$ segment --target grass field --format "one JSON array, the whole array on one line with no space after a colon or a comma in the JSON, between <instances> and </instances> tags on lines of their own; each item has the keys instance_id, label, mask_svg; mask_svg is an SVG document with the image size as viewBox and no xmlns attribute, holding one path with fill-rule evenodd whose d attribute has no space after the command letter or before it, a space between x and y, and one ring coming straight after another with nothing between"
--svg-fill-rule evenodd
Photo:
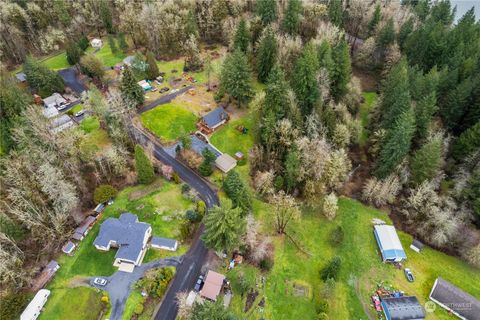
<instances>
[{"instance_id":1,"label":"grass field","mask_svg":"<svg viewBox=\"0 0 480 320\"><path fill-rule=\"evenodd\" d=\"M252 147L254 142L251 132L253 125L252 117L249 115L235 120L230 121L215 132L210 138L211 143L217 147L220 150L229 154L233 156L237 151L241 151L245 156L248 156L249 151ZM242 133L235 128L238 126L243 126L250 130L246 135Z\"/></svg>"},{"instance_id":2,"label":"grass field","mask_svg":"<svg viewBox=\"0 0 480 320\"><path fill-rule=\"evenodd\" d=\"M157 135L162 141L169 142L175 141L180 137L191 132L195 131L197 118L195 115L180 105L169 103L157 107L142 114L141 119L143 126L145 127Z\"/></svg>"},{"instance_id":3,"label":"grass field","mask_svg":"<svg viewBox=\"0 0 480 320\"><path fill-rule=\"evenodd\" d=\"M99 51L95 52L95 50L93 47L89 46L86 51L88 53L95 53L96 56L102 61L105 66L111 67L116 65L117 64L122 62L123 60L127 55L125 54L119 49L117 53L115 54L112 53L109 43L107 38L104 38L103 40L102 38L103 44ZM118 47L118 42L117 45Z\"/></svg>"},{"instance_id":4,"label":"grass field","mask_svg":"<svg viewBox=\"0 0 480 320\"><path fill-rule=\"evenodd\" d=\"M390 223L387 214L348 198L340 198L337 218L332 223L322 217L320 213L312 210L303 210L301 219L292 224L290 231L305 251L310 252L311 256L302 253L286 238L273 235L273 240L275 247L275 262L272 270L267 274L265 288L260 287L260 294L255 303L256 305L262 297L266 298L264 316L269 319L315 319L317 313L316 306L320 300L319 293L323 284L319 276L319 271L333 256L338 255L342 260L342 267L333 297L329 299L329 319L366 319L365 312L369 312L374 319L374 310L369 305L370 296L376 288L377 283L383 282L403 291L407 294L417 296L421 303L425 303L434 281L439 275L475 296L480 296L480 288L476 284L480 282L480 271L455 258L426 247L420 255L409 249L412 237L399 231L399 235L408 258L404 266L411 268L417 279L414 283L407 282L402 271L382 263L372 231L371 218L379 218ZM273 208L255 199L254 211L257 218L262 224L266 232L272 231L269 213ZM261 319L259 308L253 308L247 315L242 312L246 300L236 293L232 302L232 311L247 319ZM338 247L333 247L329 241L330 234L338 224L345 230L344 242ZM293 283L300 283L312 291L310 296L295 296ZM426 319L452 319L443 309L437 308L434 314L428 314ZM249 277L255 277L258 284L261 275L258 270L247 266L241 266Z\"/></svg>"},{"instance_id":5,"label":"grass field","mask_svg":"<svg viewBox=\"0 0 480 320\"><path fill-rule=\"evenodd\" d=\"M72 298L78 295L80 308L84 302L94 300L100 302L101 295L93 295L94 290L87 288L72 288L82 277L93 276L109 276L118 270L113 265L115 250L105 252L97 250L92 243L97 235L101 222L109 217L117 217L122 213L127 211L137 214L140 221L150 223L152 227L152 235L173 238L178 238L180 220L186 210L194 206L193 202L182 196L180 186L158 178L153 184L148 186L140 185L123 189L118 195L113 205L107 207L103 214L100 223L96 223L90 232L80 244L73 256L61 255L57 260L60 266L54 278L47 288L53 291L45 308L45 312L40 319L77 319L70 317L70 312L76 308L77 298ZM147 253L148 261L161 258L168 255L162 256L161 250L148 249ZM173 255L179 255L187 251L188 246L183 245ZM93 302L92 307L92 316L95 309ZM91 319L86 317L81 318L79 313L79 319Z\"/></svg>"},{"instance_id":6,"label":"grass field","mask_svg":"<svg viewBox=\"0 0 480 320\"><path fill-rule=\"evenodd\" d=\"M377 94L374 92L364 92L363 95L365 102L361 104L359 114L361 126L359 141L360 146L365 146L369 138L368 135L369 134L367 129L369 124L369 114L373 106L377 99Z\"/></svg>"},{"instance_id":7,"label":"grass field","mask_svg":"<svg viewBox=\"0 0 480 320\"><path fill-rule=\"evenodd\" d=\"M67 60L66 54L64 51L54 56L48 58L43 61L43 64L47 66L49 68L53 70L58 70L67 68L71 67Z\"/></svg>"}]
</instances>

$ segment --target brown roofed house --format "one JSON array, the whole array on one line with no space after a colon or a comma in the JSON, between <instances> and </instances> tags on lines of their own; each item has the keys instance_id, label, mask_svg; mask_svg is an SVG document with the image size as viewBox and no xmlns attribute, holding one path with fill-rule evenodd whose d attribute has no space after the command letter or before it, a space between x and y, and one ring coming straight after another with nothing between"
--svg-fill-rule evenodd
<instances>
[{"instance_id":1,"label":"brown roofed house","mask_svg":"<svg viewBox=\"0 0 480 320\"><path fill-rule=\"evenodd\" d=\"M225 276L216 272L209 270L206 276L205 282L203 287L201 291L200 292L200 296L207 299L214 301L216 301L217 297L220 293L222 289L225 278Z\"/></svg>"}]
</instances>

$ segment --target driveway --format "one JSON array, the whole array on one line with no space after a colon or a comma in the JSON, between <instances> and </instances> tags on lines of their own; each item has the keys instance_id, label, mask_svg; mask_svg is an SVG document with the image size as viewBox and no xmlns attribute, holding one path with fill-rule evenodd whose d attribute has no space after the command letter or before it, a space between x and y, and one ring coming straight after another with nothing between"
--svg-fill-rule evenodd
<instances>
[{"instance_id":1,"label":"driveway","mask_svg":"<svg viewBox=\"0 0 480 320\"><path fill-rule=\"evenodd\" d=\"M65 84L78 94L81 94L84 90L85 92L86 88L83 82L78 78L77 73L75 67L70 67L70 68L59 70L58 73L62 78Z\"/></svg>"},{"instance_id":2,"label":"driveway","mask_svg":"<svg viewBox=\"0 0 480 320\"><path fill-rule=\"evenodd\" d=\"M113 320L120 320L122 317L126 302L132 290L134 283L143 277L144 273L148 270L155 268L171 266L178 266L181 262L183 258L181 257L173 257L153 261L134 268L134 271L131 273L120 271L115 272L111 277L100 277L108 280L107 286L100 286L93 284L93 280L95 277L90 278L90 285L101 290L108 291L112 308L110 319Z\"/></svg>"},{"instance_id":3,"label":"driveway","mask_svg":"<svg viewBox=\"0 0 480 320\"><path fill-rule=\"evenodd\" d=\"M191 85L180 89L178 89L178 91L174 93L170 93L162 96L155 100L142 107L143 108L138 111L138 113L143 113L156 107L159 105L168 103L178 96L182 94L187 91L194 87Z\"/></svg>"},{"instance_id":4,"label":"driveway","mask_svg":"<svg viewBox=\"0 0 480 320\"><path fill-rule=\"evenodd\" d=\"M196 234L189 250L182 258L180 265L178 265L176 274L157 312L154 316L154 320L175 320L178 308L176 301L176 296L178 292L187 291L193 289L197 277L200 275L201 269L206 260L208 250L203 243L200 237L204 229L203 223ZM163 163L172 167L182 180L196 190L201 198L206 202L207 209L219 204L218 196L211 186L203 178L168 154L167 152L144 132L133 126L132 131L138 143L145 145L148 143L154 143L154 156Z\"/></svg>"}]
</instances>

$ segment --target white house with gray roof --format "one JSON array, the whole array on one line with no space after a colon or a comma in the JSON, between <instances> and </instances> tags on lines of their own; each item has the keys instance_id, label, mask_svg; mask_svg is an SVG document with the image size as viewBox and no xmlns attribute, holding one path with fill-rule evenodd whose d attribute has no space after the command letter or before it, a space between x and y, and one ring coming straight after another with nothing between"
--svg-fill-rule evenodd
<instances>
[{"instance_id":1,"label":"white house with gray roof","mask_svg":"<svg viewBox=\"0 0 480 320\"><path fill-rule=\"evenodd\" d=\"M152 229L148 223L140 222L135 214L129 213L122 213L119 218L109 218L104 221L100 227L99 233L97 237L94 241L94 245L98 250L109 251L111 247L119 248L115 256L114 266L119 267L120 270L132 272L134 267L140 265L146 252L148 239L150 238Z\"/></svg>"}]
</instances>

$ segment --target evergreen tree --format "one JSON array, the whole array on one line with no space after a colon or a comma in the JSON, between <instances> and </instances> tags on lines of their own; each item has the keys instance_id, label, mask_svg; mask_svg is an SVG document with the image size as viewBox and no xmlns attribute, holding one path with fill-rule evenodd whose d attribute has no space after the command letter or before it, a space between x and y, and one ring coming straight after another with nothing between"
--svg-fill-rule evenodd
<instances>
[{"instance_id":1,"label":"evergreen tree","mask_svg":"<svg viewBox=\"0 0 480 320\"><path fill-rule=\"evenodd\" d=\"M287 114L289 106L288 95L288 84L285 79L284 73L278 64L275 64L270 73L265 91L265 96L264 103L262 109L264 114L271 112L274 116L276 121L283 119Z\"/></svg>"},{"instance_id":2,"label":"evergreen tree","mask_svg":"<svg viewBox=\"0 0 480 320\"><path fill-rule=\"evenodd\" d=\"M216 157L213 153L209 148L205 148L202 152L204 159L203 163L200 165L199 170L203 177L204 176L210 176L213 172L212 165L214 162Z\"/></svg>"},{"instance_id":3,"label":"evergreen tree","mask_svg":"<svg viewBox=\"0 0 480 320\"><path fill-rule=\"evenodd\" d=\"M89 42L87 37L86 36L82 36L78 42L78 44L81 50L84 51L89 47Z\"/></svg>"},{"instance_id":4,"label":"evergreen tree","mask_svg":"<svg viewBox=\"0 0 480 320\"><path fill-rule=\"evenodd\" d=\"M276 38L271 29L269 27L266 31L259 44L257 52L257 64L258 80L264 84L267 80L269 75L272 68L276 62L278 53L277 44Z\"/></svg>"},{"instance_id":5,"label":"evergreen tree","mask_svg":"<svg viewBox=\"0 0 480 320\"><path fill-rule=\"evenodd\" d=\"M245 54L247 54L249 46L250 40L250 33L247 26L246 19L242 18L239 23L233 39L233 48L234 50L238 49L240 50Z\"/></svg>"},{"instance_id":6,"label":"evergreen tree","mask_svg":"<svg viewBox=\"0 0 480 320\"><path fill-rule=\"evenodd\" d=\"M380 31L377 36L376 43L377 47L384 49L385 49L395 41L395 34L394 23L393 18L390 18L385 25Z\"/></svg>"},{"instance_id":7,"label":"evergreen tree","mask_svg":"<svg viewBox=\"0 0 480 320\"><path fill-rule=\"evenodd\" d=\"M219 299L215 302L204 303L195 302L192 309L191 316L187 319L192 320L236 320L225 308L223 304L221 299Z\"/></svg>"},{"instance_id":8,"label":"evergreen tree","mask_svg":"<svg viewBox=\"0 0 480 320\"><path fill-rule=\"evenodd\" d=\"M140 184L147 184L151 183L155 179L155 175L152 164L146 155L143 149L140 145L135 145L135 167L137 174L137 179Z\"/></svg>"},{"instance_id":9,"label":"evergreen tree","mask_svg":"<svg viewBox=\"0 0 480 320\"><path fill-rule=\"evenodd\" d=\"M480 222L480 167L476 169L475 168L463 191L463 196L470 202L474 212L477 214L477 226Z\"/></svg>"},{"instance_id":10,"label":"evergreen tree","mask_svg":"<svg viewBox=\"0 0 480 320\"><path fill-rule=\"evenodd\" d=\"M229 252L237 246L239 246L239 241L245 231L245 220L241 217L241 208L232 208L232 204L230 200L224 200L220 207L216 206L210 209L208 213L204 219L205 229L202 239L207 247L217 251Z\"/></svg>"},{"instance_id":11,"label":"evergreen tree","mask_svg":"<svg viewBox=\"0 0 480 320\"><path fill-rule=\"evenodd\" d=\"M382 116L382 127L386 129L391 128L398 116L402 114L409 109L410 105L409 80L408 76L406 59L401 59L390 71L385 81L383 89L381 108Z\"/></svg>"},{"instance_id":12,"label":"evergreen tree","mask_svg":"<svg viewBox=\"0 0 480 320\"><path fill-rule=\"evenodd\" d=\"M251 72L246 56L241 51L237 49L225 59L222 68L220 79L220 92L229 94L232 97L237 100L238 104L241 106L245 105L251 98L253 94Z\"/></svg>"},{"instance_id":13,"label":"evergreen tree","mask_svg":"<svg viewBox=\"0 0 480 320\"><path fill-rule=\"evenodd\" d=\"M137 106L141 106L144 102L144 93L142 87L139 86L132 72L129 67L125 65L123 70L120 88L122 95L125 100L133 102Z\"/></svg>"},{"instance_id":14,"label":"evergreen tree","mask_svg":"<svg viewBox=\"0 0 480 320\"><path fill-rule=\"evenodd\" d=\"M66 49L66 53L67 61L70 65L74 65L78 63L79 63L80 59L83 54L83 52L77 43L76 43L72 41L67 44Z\"/></svg>"},{"instance_id":15,"label":"evergreen tree","mask_svg":"<svg viewBox=\"0 0 480 320\"><path fill-rule=\"evenodd\" d=\"M334 70L334 63L333 58L332 49L328 41L324 40L319 46L318 51L319 64L321 68L325 68L327 70L329 77L332 77Z\"/></svg>"},{"instance_id":16,"label":"evergreen tree","mask_svg":"<svg viewBox=\"0 0 480 320\"><path fill-rule=\"evenodd\" d=\"M372 35L381 19L381 8L379 4L378 3L375 7L375 9L372 17L368 24L367 31L368 29L368 35Z\"/></svg>"},{"instance_id":17,"label":"evergreen tree","mask_svg":"<svg viewBox=\"0 0 480 320\"><path fill-rule=\"evenodd\" d=\"M412 108L409 108L397 118L394 125L388 130L385 138L382 144L375 174L378 178L383 179L393 172L397 166L401 163L405 156L409 153L413 136L415 132L415 117Z\"/></svg>"},{"instance_id":18,"label":"evergreen tree","mask_svg":"<svg viewBox=\"0 0 480 320\"><path fill-rule=\"evenodd\" d=\"M149 51L146 55L146 60L147 68L146 73L147 79L153 80L154 79L158 77L160 73L157 65L155 57L153 53L154 52Z\"/></svg>"},{"instance_id":19,"label":"evergreen tree","mask_svg":"<svg viewBox=\"0 0 480 320\"><path fill-rule=\"evenodd\" d=\"M298 101L298 104L302 113L303 117L310 115L319 97L319 93L318 82L316 77L316 73L318 69L318 60L315 49L311 43L308 43L305 47L301 55L297 60L293 73L291 85Z\"/></svg>"},{"instance_id":20,"label":"evergreen tree","mask_svg":"<svg viewBox=\"0 0 480 320\"><path fill-rule=\"evenodd\" d=\"M287 192L292 192L295 187L296 187L299 174L300 166L300 156L298 150L293 147L287 155L284 166L285 168L285 186Z\"/></svg>"},{"instance_id":21,"label":"evergreen tree","mask_svg":"<svg viewBox=\"0 0 480 320\"><path fill-rule=\"evenodd\" d=\"M118 54L118 48L115 41L114 37L112 35L108 35L108 41L112 55L113 54L114 56L117 52Z\"/></svg>"},{"instance_id":22,"label":"evergreen tree","mask_svg":"<svg viewBox=\"0 0 480 320\"><path fill-rule=\"evenodd\" d=\"M334 49L333 57L334 63L332 73L330 76L331 78L331 91L334 98L338 101L347 91L347 86L350 80L351 76L351 63L348 45L344 39Z\"/></svg>"},{"instance_id":23,"label":"evergreen tree","mask_svg":"<svg viewBox=\"0 0 480 320\"><path fill-rule=\"evenodd\" d=\"M203 66L203 62L201 58L200 51L198 47L198 43L196 38L192 33L189 38L185 44L185 56L184 71L188 72L191 71L200 71Z\"/></svg>"},{"instance_id":24,"label":"evergreen tree","mask_svg":"<svg viewBox=\"0 0 480 320\"><path fill-rule=\"evenodd\" d=\"M223 188L228 196L232 201L234 208L238 207L241 208L242 214L243 216L247 214L251 209L252 205L252 201L247 189L237 172L232 170L233 171L229 171L223 183Z\"/></svg>"},{"instance_id":25,"label":"evergreen tree","mask_svg":"<svg viewBox=\"0 0 480 320\"><path fill-rule=\"evenodd\" d=\"M267 25L274 21L276 21L275 20L277 16L277 7L276 0L257 0L256 3L256 11L260 18L263 24L263 25Z\"/></svg>"},{"instance_id":26,"label":"evergreen tree","mask_svg":"<svg viewBox=\"0 0 480 320\"><path fill-rule=\"evenodd\" d=\"M343 19L343 0L330 0L328 4L328 14L331 22L335 25L340 27L342 25Z\"/></svg>"},{"instance_id":27,"label":"evergreen tree","mask_svg":"<svg viewBox=\"0 0 480 320\"><path fill-rule=\"evenodd\" d=\"M113 28L112 15L111 10L109 6L109 1L101 0L100 2L99 0L100 6L99 11L100 17L102 21L104 26L108 33L112 33L114 32Z\"/></svg>"},{"instance_id":28,"label":"evergreen tree","mask_svg":"<svg viewBox=\"0 0 480 320\"><path fill-rule=\"evenodd\" d=\"M118 33L118 40L120 49L125 53L128 51L129 47L127 43L125 38L125 34L123 32L119 32L121 33Z\"/></svg>"},{"instance_id":29,"label":"evergreen tree","mask_svg":"<svg viewBox=\"0 0 480 320\"><path fill-rule=\"evenodd\" d=\"M282 29L287 33L291 35L297 34L299 30L300 21L300 17L302 9L302 3L298 0L289 0L282 23Z\"/></svg>"},{"instance_id":30,"label":"evergreen tree","mask_svg":"<svg viewBox=\"0 0 480 320\"><path fill-rule=\"evenodd\" d=\"M401 27L397 36L397 42L399 46L402 51L404 50L405 43L408 37L409 37L413 30L414 25L414 21L413 18L411 18L404 23L403 23Z\"/></svg>"},{"instance_id":31,"label":"evergreen tree","mask_svg":"<svg viewBox=\"0 0 480 320\"><path fill-rule=\"evenodd\" d=\"M436 95L434 91L417 102L415 107L416 125L417 129L416 136L416 140L420 141L426 138L433 116L437 110L436 101Z\"/></svg>"},{"instance_id":32,"label":"evergreen tree","mask_svg":"<svg viewBox=\"0 0 480 320\"><path fill-rule=\"evenodd\" d=\"M458 138L453 145L452 151L452 155L458 162L464 158L480 148L480 121L468 129L463 132Z\"/></svg>"},{"instance_id":33,"label":"evergreen tree","mask_svg":"<svg viewBox=\"0 0 480 320\"><path fill-rule=\"evenodd\" d=\"M23 72L25 73L30 86L38 92L40 96L45 97L52 95L55 92L64 92L64 85L63 80L58 74L39 62L28 56L23 66Z\"/></svg>"},{"instance_id":34,"label":"evergreen tree","mask_svg":"<svg viewBox=\"0 0 480 320\"><path fill-rule=\"evenodd\" d=\"M420 185L423 181L433 179L440 168L442 159L442 139L440 135L438 135L433 137L419 149L414 153L410 163L412 182L416 185Z\"/></svg>"}]
</instances>

